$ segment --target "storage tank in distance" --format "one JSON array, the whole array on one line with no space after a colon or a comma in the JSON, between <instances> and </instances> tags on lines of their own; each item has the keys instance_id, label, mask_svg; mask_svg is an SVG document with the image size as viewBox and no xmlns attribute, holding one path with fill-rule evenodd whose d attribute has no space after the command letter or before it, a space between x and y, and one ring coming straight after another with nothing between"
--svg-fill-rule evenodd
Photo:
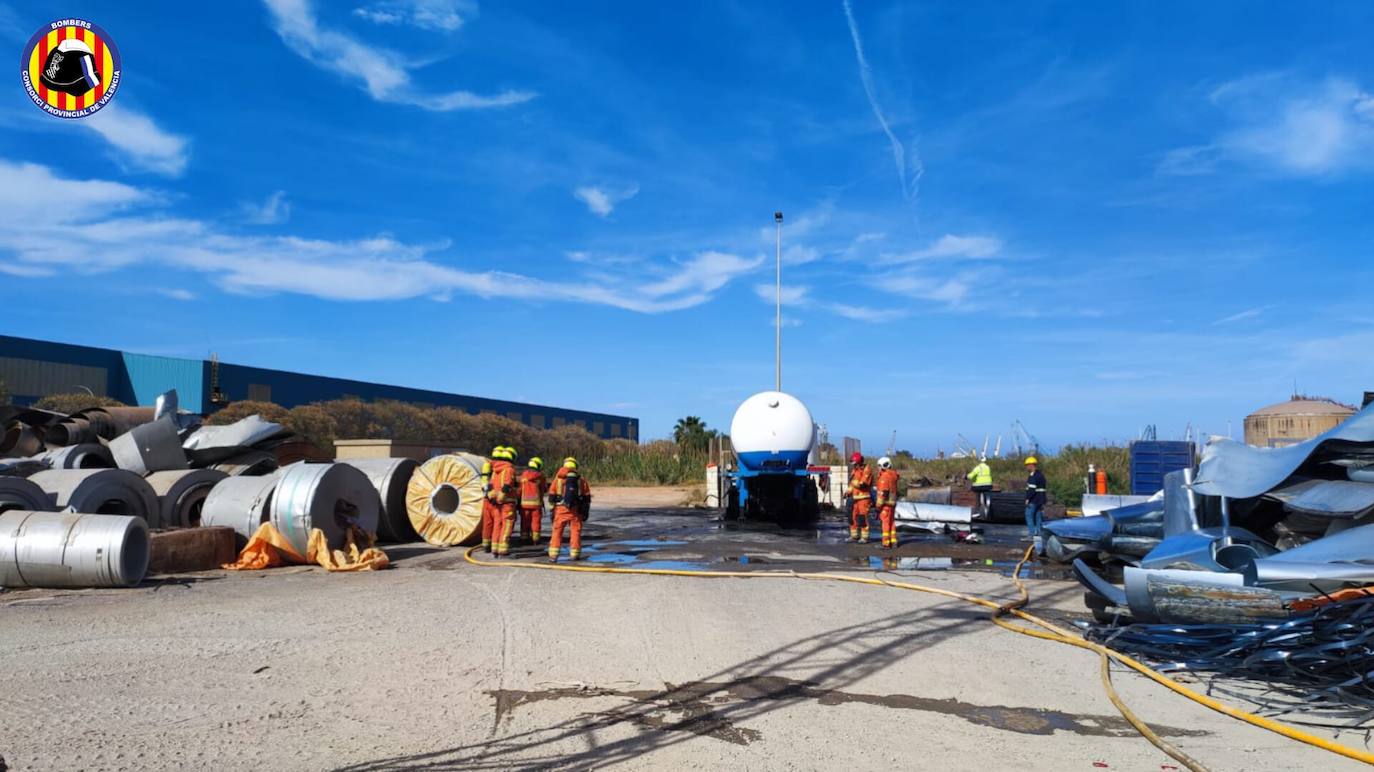
<instances>
[{"instance_id":1,"label":"storage tank in distance","mask_svg":"<svg viewBox=\"0 0 1374 772\"><path fill-rule=\"evenodd\" d=\"M728 502L729 513L776 520L782 524L814 519L817 508L816 491L808 476L807 461L815 440L815 427L810 410L796 397L777 391L765 391L749 397L738 407L731 424L730 439L739 462L733 494Z\"/></svg>"}]
</instances>

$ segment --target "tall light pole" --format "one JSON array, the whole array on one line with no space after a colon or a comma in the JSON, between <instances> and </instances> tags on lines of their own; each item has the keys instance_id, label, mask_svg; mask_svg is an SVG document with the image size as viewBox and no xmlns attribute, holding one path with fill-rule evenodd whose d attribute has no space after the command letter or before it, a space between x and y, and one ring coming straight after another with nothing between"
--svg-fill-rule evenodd
<instances>
[{"instance_id":1,"label":"tall light pole","mask_svg":"<svg viewBox=\"0 0 1374 772\"><path fill-rule=\"evenodd\" d=\"M782 211L776 211L775 218L777 236L776 245L776 303L775 336L776 380L776 391L781 391L781 231L783 220L783 215Z\"/></svg>"}]
</instances>

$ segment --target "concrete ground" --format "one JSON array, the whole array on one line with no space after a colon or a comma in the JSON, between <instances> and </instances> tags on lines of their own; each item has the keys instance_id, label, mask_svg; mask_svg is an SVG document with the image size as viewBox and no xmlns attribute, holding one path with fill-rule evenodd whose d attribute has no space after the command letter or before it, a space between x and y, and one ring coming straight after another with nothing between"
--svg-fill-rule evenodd
<instances>
[{"instance_id":1,"label":"concrete ground","mask_svg":"<svg viewBox=\"0 0 1374 772\"><path fill-rule=\"evenodd\" d=\"M380 573L331 575L311 567L156 578L128 590L25 590L0 593L0 769L338 769L347 770L625 767L647 769L1084 769L1167 770L1178 766L1126 726L1102 692L1095 654L997 629L980 608L924 593L786 578L715 579L587 574L473 566L457 550L415 545L389 546L395 568ZM841 542L844 526L832 521L809 533L722 525L702 511L672 508L663 500L605 491L587 527L588 564L772 571L791 568L871 575L888 567L908 581L1003 598L1013 597L1005 568L1022 545L1000 531L985 545L952 545L946 536L909 536L895 555ZM1356 764L1215 713L1123 672L1115 680L1127 703L1156 730L1215 770L1348 769ZM1051 571L1033 572L1031 609L1062 622L1081 612L1081 590ZM537 560L538 549L526 548L516 562Z\"/></svg>"}]
</instances>

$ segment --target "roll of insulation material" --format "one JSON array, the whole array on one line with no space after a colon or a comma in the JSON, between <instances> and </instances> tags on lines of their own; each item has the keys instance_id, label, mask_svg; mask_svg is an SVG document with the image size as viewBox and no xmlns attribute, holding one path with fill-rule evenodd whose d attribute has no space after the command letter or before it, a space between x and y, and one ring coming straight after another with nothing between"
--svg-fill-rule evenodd
<instances>
[{"instance_id":1,"label":"roll of insulation material","mask_svg":"<svg viewBox=\"0 0 1374 772\"><path fill-rule=\"evenodd\" d=\"M411 478L419 465L417 461L407 458L386 458L382 459L361 459L341 461L360 470L367 475L379 494L381 508L377 532L379 540L389 542L409 542L419 537L410 521L406 503L407 491Z\"/></svg>"},{"instance_id":2,"label":"roll of insulation material","mask_svg":"<svg viewBox=\"0 0 1374 772\"><path fill-rule=\"evenodd\" d=\"M0 587L124 587L138 584L146 574L150 553L150 535L145 521L140 517L14 510L0 515Z\"/></svg>"},{"instance_id":3,"label":"roll of insulation material","mask_svg":"<svg viewBox=\"0 0 1374 772\"><path fill-rule=\"evenodd\" d=\"M159 498L160 528L189 528L201 525L204 503L213 488L227 477L226 473L210 469L174 470L153 472L145 478Z\"/></svg>"},{"instance_id":4,"label":"roll of insulation material","mask_svg":"<svg viewBox=\"0 0 1374 772\"><path fill-rule=\"evenodd\" d=\"M483 493L480 471L485 459L471 454L452 454L432 458L415 470L407 490L406 506L410 521L416 532L428 543L443 546L449 546L475 543L480 534Z\"/></svg>"},{"instance_id":5,"label":"roll of insulation material","mask_svg":"<svg viewBox=\"0 0 1374 772\"><path fill-rule=\"evenodd\" d=\"M238 549L242 548L261 524L269 519L271 502L279 479L276 474L261 476L230 477L219 482L211 489L202 505L201 526L226 526L235 530Z\"/></svg>"},{"instance_id":6,"label":"roll of insulation material","mask_svg":"<svg viewBox=\"0 0 1374 772\"><path fill-rule=\"evenodd\" d=\"M338 549L344 546L348 527L357 527L372 534L376 533L381 504L377 491L365 473L354 467L340 463L306 463L302 462L283 467L271 505L271 521L302 556L306 556L310 531L315 528L323 531L330 549Z\"/></svg>"},{"instance_id":7,"label":"roll of insulation material","mask_svg":"<svg viewBox=\"0 0 1374 772\"><path fill-rule=\"evenodd\" d=\"M53 511L52 501L40 486L28 479L17 477L0 477L0 513L13 510L42 511Z\"/></svg>"},{"instance_id":8,"label":"roll of insulation material","mask_svg":"<svg viewBox=\"0 0 1374 772\"><path fill-rule=\"evenodd\" d=\"M28 478L43 489L56 509L88 514L124 515L142 518L150 527L160 527L160 511L156 493L143 478L127 470L113 469L75 469L71 470L50 470L37 473Z\"/></svg>"}]
</instances>

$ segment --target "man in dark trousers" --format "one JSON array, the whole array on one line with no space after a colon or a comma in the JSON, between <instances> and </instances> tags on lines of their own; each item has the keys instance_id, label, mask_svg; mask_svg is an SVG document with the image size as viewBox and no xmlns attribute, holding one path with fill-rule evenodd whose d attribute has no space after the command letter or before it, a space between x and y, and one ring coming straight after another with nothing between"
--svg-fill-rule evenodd
<instances>
[{"instance_id":1,"label":"man in dark trousers","mask_svg":"<svg viewBox=\"0 0 1374 772\"><path fill-rule=\"evenodd\" d=\"M1026 541L1034 540L1038 545L1041 535L1041 530L1043 522L1043 511L1047 498L1047 481L1045 476L1038 468L1038 459L1031 455L1024 462L1028 472L1026 487L1026 505L1025 516L1027 528Z\"/></svg>"}]
</instances>

